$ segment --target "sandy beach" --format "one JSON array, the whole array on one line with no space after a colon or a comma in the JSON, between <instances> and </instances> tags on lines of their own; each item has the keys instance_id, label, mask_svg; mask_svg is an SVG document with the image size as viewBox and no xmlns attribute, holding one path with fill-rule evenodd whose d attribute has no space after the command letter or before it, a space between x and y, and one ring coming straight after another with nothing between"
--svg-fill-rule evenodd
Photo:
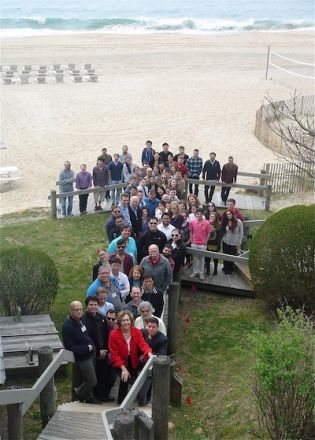
<instances>
[{"instance_id":1,"label":"sandy beach","mask_svg":"<svg viewBox=\"0 0 315 440\"><path fill-rule=\"evenodd\" d=\"M298 31L293 32L246 32L235 34L210 35L154 34L150 35L86 34L1 39L2 65L18 64L19 70L26 64L50 66L54 63L68 64L72 62L79 66L92 62L98 75L98 82L94 83L85 81L77 84L67 75L64 83L26 84L1 85L1 139L6 148L0 150L1 166L17 166L22 179L0 194L1 200L0 214L36 207L47 207L50 190L56 188L55 183L65 160L70 160L75 172L83 161L91 171L102 146L106 146L111 154L120 151L123 144L128 145L136 164L140 162L140 153L146 140L151 139L155 148L160 152L162 143L168 141L171 151L176 151L179 145L184 144L189 155L198 146L202 157L207 158L210 151L215 151L220 162L225 163L228 155L232 154L241 171L258 172L265 162L273 162L277 160L271 151L265 148L254 136L255 114L268 92L274 99L288 99L295 90L306 95L314 93L312 81L271 68L270 79L265 80L267 45L272 44L272 50L293 59L313 63L313 33ZM301 66L293 69L303 74L305 68ZM293 68L288 62L282 61L282 67Z\"/></svg>"}]
</instances>

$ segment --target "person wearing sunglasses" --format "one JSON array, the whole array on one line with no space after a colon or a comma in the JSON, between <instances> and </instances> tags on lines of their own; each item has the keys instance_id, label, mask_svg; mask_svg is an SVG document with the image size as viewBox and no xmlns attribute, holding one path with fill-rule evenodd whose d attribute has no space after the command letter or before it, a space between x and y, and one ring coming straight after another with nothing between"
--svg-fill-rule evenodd
<instances>
[{"instance_id":1,"label":"person wearing sunglasses","mask_svg":"<svg viewBox=\"0 0 315 440\"><path fill-rule=\"evenodd\" d=\"M172 249L172 253L171 255L175 263L174 272L173 270L174 278L175 279L177 279L177 276L183 266L186 254L186 246L183 242L181 232L179 229L174 229L171 234L171 238L168 242L170 245Z\"/></svg>"},{"instance_id":2,"label":"person wearing sunglasses","mask_svg":"<svg viewBox=\"0 0 315 440\"><path fill-rule=\"evenodd\" d=\"M113 204L111 210L111 215L109 219L106 223L104 227L109 241L112 241L112 230L116 229L115 220L118 216L121 216L121 211L119 206L115 204Z\"/></svg>"},{"instance_id":3,"label":"person wearing sunglasses","mask_svg":"<svg viewBox=\"0 0 315 440\"><path fill-rule=\"evenodd\" d=\"M122 238L117 241L117 251L112 254L109 255L109 259L110 261L113 257L117 257L120 259L121 263L121 267L122 271L125 275L129 276L130 270L132 269L133 265L133 258L129 253L125 251L126 247L126 243L125 239Z\"/></svg>"},{"instance_id":4,"label":"person wearing sunglasses","mask_svg":"<svg viewBox=\"0 0 315 440\"><path fill-rule=\"evenodd\" d=\"M162 252L162 250L167 241L166 235L161 231L158 230L158 221L156 217L151 217L149 221L149 228L146 232L141 235L138 248L139 252L139 262L143 258L149 254L149 246L153 244L157 245L160 252Z\"/></svg>"}]
</instances>

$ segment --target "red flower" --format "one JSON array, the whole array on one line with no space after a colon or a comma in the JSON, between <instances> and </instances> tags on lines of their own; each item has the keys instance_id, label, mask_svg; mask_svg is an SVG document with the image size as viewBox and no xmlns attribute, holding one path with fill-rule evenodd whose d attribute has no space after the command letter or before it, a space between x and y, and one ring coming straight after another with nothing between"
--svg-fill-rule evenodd
<instances>
[{"instance_id":1,"label":"red flower","mask_svg":"<svg viewBox=\"0 0 315 440\"><path fill-rule=\"evenodd\" d=\"M192 405L192 397L190 396L188 396L185 400L188 405Z\"/></svg>"},{"instance_id":2,"label":"red flower","mask_svg":"<svg viewBox=\"0 0 315 440\"><path fill-rule=\"evenodd\" d=\"M190 325L191 321L191 317L189 316L187 316L184 320L184 322L186 326Z\"/></svg>"}]
</instances>

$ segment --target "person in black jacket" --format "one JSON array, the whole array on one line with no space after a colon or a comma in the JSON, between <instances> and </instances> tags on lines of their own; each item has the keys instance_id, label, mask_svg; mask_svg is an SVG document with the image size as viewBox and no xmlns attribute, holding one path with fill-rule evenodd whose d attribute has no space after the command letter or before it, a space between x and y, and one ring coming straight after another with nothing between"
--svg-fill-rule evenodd
<instances>
[{"instance_id":1,"label":"person in black jacket","mask_svg":"<svg viewBox=\"0 0 315 440\"><path fill-rule=\"evenodd\" d=\"M95 395L98 400L102 402L107 402L115 400L109 396L110 391L113 385L112 378L112 367L109 359L108 346L108 327L103 315L97 311L99 300L97 296L90 296L85 299L85 304L87 308L82 318L82 321L86 327L88 334L93 341L95 348L95 371L97 380L97 384L94 390Z\"/></svg>"},{"instance_id":2,"label":"person in black jacket","mask_svg":"<svg viewBox=\"0 0 315 440\"><path fill-rule=\"evenodd\" d=\"M159 355L167 355L168 347L168 338L164 334L159 331L159 320L155 317L151 317L149 318L145 318L146 322L146 327L143 329L141 329L145 342L150 346L152 350L152 354ZM151 393L152 378L148 376L137 397L139 406L143 406L147 404L150 399Z\"/></svg>"},{"instance_id":3,"label":"person in black jacket","mask_svg":"<svg viewBox=\"0 0 315 440\"><path fill-rule=\"evenodd\" d=\"M94 403L98 402L93 394L93 390L97 383L93 360L95 353L95 348L93 340L89 335L85 326L81 319L83 311L82 304L78 301L73 301L70 305L70 316L63 322L62 329L62 336L65 349L72 351L75 357L76 365L79 369L82 377L82 382L79 386L74 388L75 394L81 402Z\"/></svg>"},{"instance_id":4,"label":"person in black jacket","mask_svg":"<svg viewBox=\"0 0 315 440\"><path fill-rule=\"evenodd\" d=\"M131 196L130 199L128 207L132 229L135 236L138 240L140 233L142 229L142 213L140 208L139 207L139 197L137 196Z\"/></svg>"},{"instance_id":5,"label":"person in black jacket","mask_svg":"<svg viewBox=\"0 0 315 440\"><path fill-rule=\"evenodd\" d=\"M163 292L155 287L154 288L154 283L153 278L151 274L144 275L143 282L142 295L141 300L150 302L154 309L154 315L160 318L162 314L163 310L164 304Z\"/></svg>"},{"instance_id":6,"label":"person in black jacket","mask_svg":"<svg viewBox=\"0 0 315 440\"><path fill-rule=\"evenodd\" d=\"M146 232L142 234L139 241L138 252L138 261L140 262L143 258L149 254L148 249L151 244L156 244L158 247L161 254L163 248L167 241L166 235L162 232L157 229L158 221L156 217L151 217L149 221L149 228Z\"/></svg>"},{"instance_id":7,"label":"person in black jacket","mask_svg":"<svg viewBox=\"0 0 315 440\"><path fill-rule=\"evenodd\" d=\"M216 157L216 153L212 152L210 154L210 160L207 160L204 165L202 173L202 178L205 180L219 181L221 174L221 170L220 163L215 159ZM211 185L209 194L209 186L205 184L204 192L205 190L205 195L206 203L212 202L211 201L214 193L215 187L215 185Z\"/></svg>"},{"instance_id":8,"label":"person in black jacket","mask_svg":"<svg viewBox=\"0 0 315 440\"><path fill-rule=\"evenodd\" d=\"M171 235L171 239L167 242L171 245L172 249L172 255L171 255L175 263L173 274L174 275L173 279L176 280L177 275L180 271L184 263L185 258L186 254L186 246L183 242L182 240L181 231L178 229L174 229Z\"/></svg>"}]
</instances>

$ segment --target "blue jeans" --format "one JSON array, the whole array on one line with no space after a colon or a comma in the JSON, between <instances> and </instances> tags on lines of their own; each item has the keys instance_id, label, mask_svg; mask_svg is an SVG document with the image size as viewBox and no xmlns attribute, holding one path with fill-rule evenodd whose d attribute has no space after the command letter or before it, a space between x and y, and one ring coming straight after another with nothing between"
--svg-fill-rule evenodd
<instances>
[{"instance_id":1,"label":"blue jeans","mask_svg":"<svg viewBox=\"0 0 315 440\"><path fill-rule=\"evenodd\" d=\"M112 204L118 204L120 200L121 188L114 188L112 189L111 190L111 194ZM121 180L113 180L112 179L111 184L117 184L121 183Z\"/></svg>"},{"instance_id":2,"label":"blue jeans","mask_svg":"<svg viewBox=\"0 0 315 440\"><path fill-rule=\"evenodd\" d=\"M68 215L68 216L72 214L73 200L73 196L70 196L66 197L61 197L61 207L62 215L64 216ZM68 206L67 203L67 198L68 200Z\"/></svg>"}]
</instances>

